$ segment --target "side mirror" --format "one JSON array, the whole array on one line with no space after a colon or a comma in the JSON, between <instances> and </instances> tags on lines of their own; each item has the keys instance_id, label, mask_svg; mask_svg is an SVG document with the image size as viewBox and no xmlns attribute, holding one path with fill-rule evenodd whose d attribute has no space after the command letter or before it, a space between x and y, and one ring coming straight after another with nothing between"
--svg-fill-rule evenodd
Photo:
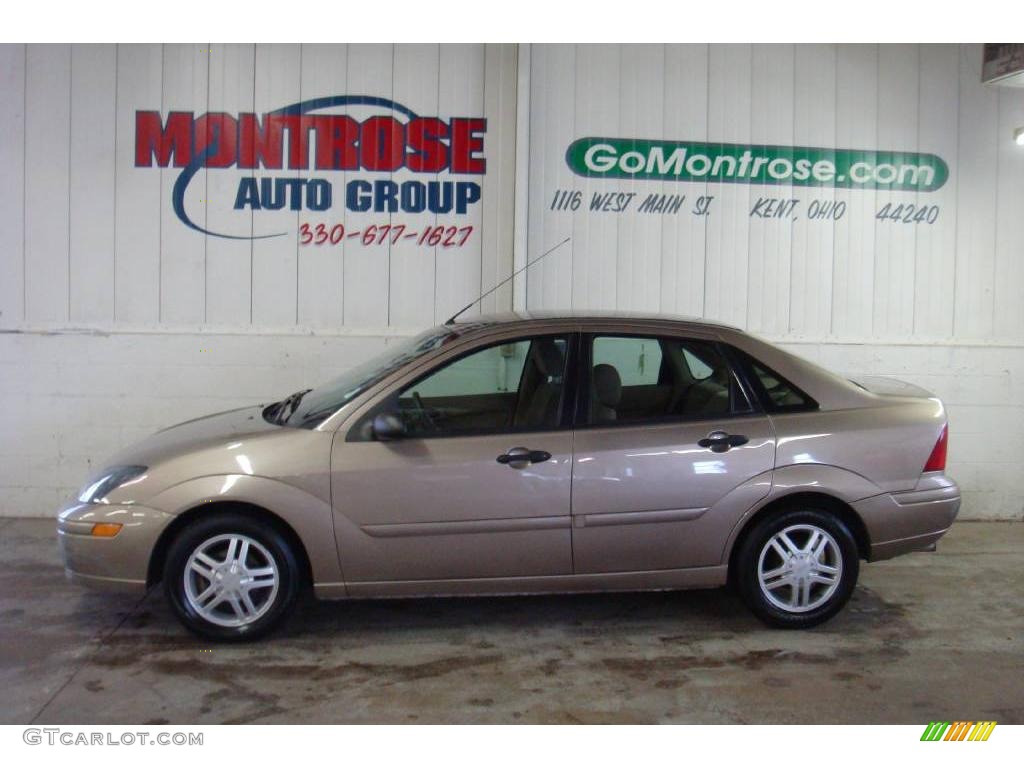
<instances>
[{"instance_id":1,"label":"side mirror","mask_svg":"<svg viewBox=\"0 0 1024 768\"><path fill-rule=\"evenodd\" d=\"M401 417L397 414L392 412L382 412L375 416L372 423L372 431L373 435L377 440L384 441L396 440L406 436L406 429L405 424Z\"/></svg>"}]
</instances>

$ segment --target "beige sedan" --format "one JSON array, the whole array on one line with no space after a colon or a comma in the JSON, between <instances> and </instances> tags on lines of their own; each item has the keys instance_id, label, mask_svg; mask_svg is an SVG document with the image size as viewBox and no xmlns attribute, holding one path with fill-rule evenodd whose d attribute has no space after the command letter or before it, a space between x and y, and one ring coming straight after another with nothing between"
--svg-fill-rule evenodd
<instances>
[{"instance_id":1,"label":"beige sedan","mask_svg":"<svg viewBox=\"0 0 1024 768\"><path fill-rule=\"evenodd\" d=\"M276 402L209 416L167 429L118 454L59 515L58 531L68 575L91 586L140 591L162 580L168 600L186 627L209 638L228 640L258 637L282 622L307 587L325 599L373 597L707 588L732 583L755 614L776 627L810 627L835 615L852 595L861 560L878 560L933 546L952 524L961 502L956 484L944 474L948 425L942 402L922 389L890 379L845 379L734 328L684 319L593 314L504 316L438 326L413 339L390 342L384 353L325 385Z\"/></svg>"}]
</instances>

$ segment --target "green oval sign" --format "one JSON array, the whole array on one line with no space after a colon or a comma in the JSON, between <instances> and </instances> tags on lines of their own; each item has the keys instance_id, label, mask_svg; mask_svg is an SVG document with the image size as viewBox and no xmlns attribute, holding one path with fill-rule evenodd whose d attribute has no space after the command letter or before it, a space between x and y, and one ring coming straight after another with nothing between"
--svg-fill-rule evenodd
<instances>
[{"instance_id":1,"label":"green oval sign","mask_svg":"<svg viewBox=\"0 0 1024 768\"><path fill-rule=\"evenodd\" d=\"M948 166L939 156L925 153L838 149L769 145L756 145L587 137L574 141L566 151L566 162L574 173L585 177L785 185L929 192L939 189L949 177Z\"/></svg>"}]
</instances>

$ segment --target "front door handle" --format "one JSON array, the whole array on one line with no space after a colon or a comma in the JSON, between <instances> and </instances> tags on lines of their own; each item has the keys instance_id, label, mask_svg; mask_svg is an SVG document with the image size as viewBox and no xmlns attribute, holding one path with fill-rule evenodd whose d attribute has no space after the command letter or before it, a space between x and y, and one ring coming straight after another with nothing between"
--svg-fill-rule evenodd
<instances>
[{"instance_id":1,"label":"front door handle","mask_svg":"<svg viewBox=\"0 0 1024 768\"><path fill-rule=\"evenodd\" d=\"M551 453L541 450L533 450L523 447L514 447L504 454L497 456L496 461L501 464L505 464L514 468L522 468L531 464L545 462L551 458Z\"/></svg>"},{"instance_id":2,"label":"front door handle","mask_svg":"<svg viewBox=\"0 0 1024 768\"><path fill-rule=\"evenodd\" d=\"M721 430L717 430L708 434L707 437L700 439L697 444L703 448L710 448L712 452L719 453L727 451L731 448L740 446L749 442L748 438L744 435L736 434L730 434Z\"/></svg>"}]
</instances>

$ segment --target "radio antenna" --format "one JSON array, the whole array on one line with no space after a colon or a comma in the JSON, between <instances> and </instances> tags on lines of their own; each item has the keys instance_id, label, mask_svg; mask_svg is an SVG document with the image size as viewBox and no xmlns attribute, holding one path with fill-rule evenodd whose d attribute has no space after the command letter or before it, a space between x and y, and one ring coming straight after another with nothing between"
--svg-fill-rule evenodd
<instances>
[{"instance_id":1,"label":"radio antenna","mask_svg":"<svg viewBox=\"0 0 1024 768\"><path fill-rule=\"evenodd\" d=\"M534 264L538 262L571 240L570 236L563 240L513 273L461 309L449 318L444 325L449 325L453 324L457 317L469 309Z\"/></svg>"}]
</instances>

